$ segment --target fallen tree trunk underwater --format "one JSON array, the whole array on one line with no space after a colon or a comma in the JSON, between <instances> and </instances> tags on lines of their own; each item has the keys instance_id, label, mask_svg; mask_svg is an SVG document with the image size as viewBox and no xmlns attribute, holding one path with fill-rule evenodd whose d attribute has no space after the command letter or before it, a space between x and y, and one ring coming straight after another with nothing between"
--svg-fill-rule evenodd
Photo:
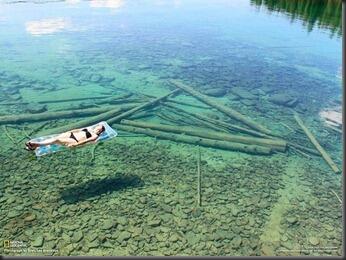
<instances>
[{"instance_id":1,"label":"fallen tree trunk underwater","mask_svg":"<svg viewBox=\"0 0 346 260\"><path fill-rule=\"evenodd\" d=\"M229 116L234 119L241 122L249 127L265 134L267 134L271 135L271 131L260 125L254 122L253 120L246 117L240 113L232 109L221 104L216 100L207 96L184 84L179 81L175 80L170 80L169 82L173 84L175 86L181 89L195 97L199 100L213 107Z\"/></svg>"},{"instance_id":2,"label":"fallen tree trunk underwater","mask_svg":"<svg viewBox=\"0 0 346 260\"><path fill-rule=\"evenodd\" d=\"M0 103L0 105L17 105L15 106L22 105L27 105L32 103L43 104L58 103L69 102L78 101L89 100L102 99L104 100L110 98L110 96L97 96L95 97L78 98L66 99L61 99L41 101L31 102L12 102Z\"/></svg>"},{"instance_id":3,"label":"fallen tree trunk underwater","mask_svg":"<svg viewBox=\"0 0 346 260\"><path fill-rule=\"evenodd\" d=\"M138 111L143 109L154 105L170 96L175 94L179 92L181 90L179 89L175 89L175 90L163 96L157 98L141 105L134 108L124 113L113 118L111 118L106 122L110 125L119 121L124 118L132 115Z\"/></svg>"},{"instance_id":4,"label":"fallen tree trunk underwater","mask_svg":"<svg viewBox=\"0 0 346 260\"><path fill-rule=\"evenodd\" d=\"M53 129L48 130L39 134L44 134L46 135L50 134L54 134L66 132L73 129L85 127L89 126L101 121L107 121L108 124L111 124L121 120L122 119L129 116L142 109L153 105L173 94L181 90L177 89L163 96L138 106L130 105L125 105L119 108L116 108L93 117L70 124L60 127Z\"/></svg>"},{"instance_id":5,"label":"fallen tree trunk underwater","mask_svg":"<svg viewBox=\"0 0 346 260\"><path fill-rule=\"evenodd\" d=\"M289 147L293 147L297 149L311 154L317 156L321 156L321 155L317 150L313 149L300 145L290 142L287 142L287 143Z\"/></svg>"},{"instance_id":6,"label":"fallen tree trunk underwater","mask_svg":"<svg viewBox=\"0 0 346 260\"><path fill-rule=\"evenodd\" d=\"M96 123L100 121L108 121L109 125L118 123L123 119L130 119L136 112L152 106L164 100L166 101L165 106L172 109L173 113L181 115L189 120L196 120L200 126L204 125L215 130L211 132L204 131L186 126L186 127L157 124L127 120L123 120L121 123L127 126L120 126L132 132L139 133L175 141L195 144L201 140L203 146L211 147L257 154L269 154L273 151L286 152L287 146L291 146L306 152L316 155L326 157L319 151L315 150L298 145L263 133L263 129L250 120L250 124L247 118L235 111L217 103L208 97L179 82L173 80L174 84L179 88L163 96L139 105L126 105L119 107L111 106L96 108L79 109L71 111L61 111L47 112L36 114L26 114L10 116L0 116L0 124L15 124L54 120L55 119L64 119L89 116L93 117L53 129L45 130L39 134L50 134L66 132L72 129L85 127ZM241 116L238 120L258 131L238 126L232 125L226 122L195 113L186 111L173 105L173 103L200 107L196 105L183 102L177 102L167 98L175 94L182 89L186 91L207 104L232 117L231 115ZM129 97L130 94L126 94L120 97L97 98L101 99L94 103L109 103ZM131 118L139 118L154 115L145 110L138 114ZM190 135L187 139L183 137L175 137L171 138L169 133L182 133ZM250 135L255 137L240 136L229 134L228 131L234 131ZM74 99L58 100L55 102L76 101L81 99ZM334 171L338 170L335 164L333 166L325 159ZM155 130L159 130L167 133L162 133ZM198 139L194 136L203 137ZM135 127L129 128L130 125Z\"/></svg>"},{"instance_id":7,"label":"fallen tree trunk underwater","mask_svg":"<svg viewBox=\"0 0 346 260\"><path fill-rule=\"evenodd\" d=\"M198 108L205 109L209 109L209 107L197 105L196 104L192 104L188 102L183 101L179 101L171 99L167 99L168 104L169 103L173 103L181 105L193 107Z\"/></svg>"},{"instance_id":8,"label":"fallen tree trunk underwater","mask_svg":"<svg viewBox=\"0 0 346 260\"><path fill-rule=\"evenodd\" d=\"M239 136L220 132L212 131L206 131L202 129L180 126L176 126L160 124L153 123L140 121L122 120L121 123L122 124L143 128L148 128L154 130L159 130L164 132L168 132L180 134L184 134L206 138L208 139L219 140L238 143L253 145L265 146L270 148L276 151L285 152L287 147L287 143L285 141L270 139L259 138Z\"/></svg>"},{"instance_id":9,"label":"fallen tree trunk underwater","mask_svg":"<svg viewBox=\"0 0 346 260\"><path fill-rule=\"evenodd\" d=\"M257 137L271 138L271 136L249 129L244 128L239 126L232 125L223 121L215 119L199 114L187 111L177 107L170 104L166 104L166 106L176 110L176 111L187 114L191 116L218 127L224 128L230 131L233 131L242 133L250 135Z\"/></svg>"},{"instance_id":10,"label":"fallen tree trunk underwater","mask_svg":"<svg viewBox=\"0 0 346 260\"><path fill-rule=\"evenodd\" d=\"M294 118L298 124L302 129L305 133L311 142L321 154L323 158L332 169L335 173L340 173L340 169L337 166L333 161L329 155L322 147L318 142L314 136L310 131L304 124L302 120L301 120L299 116L295 111L294 113Z\"/></svg>"},{"instance_id":11,"label":"fallen tree trunk underwater","mask_svg":"<svg viewBox=\"0 0 346 260\"><path fill-rule=\"evenodd\" d=\"M180 125L190 126L207 127L213 129L217 131L228 132L225 129L210 123L205 120L202 120L198 118L194 117L189 114L183 112L183 110L174 109L174 106L168 104L168 101L163 104L165 105L160 108L164 111L161 111L156 115L160 118L170 123L172 123L179 126Z\"/></svg>"},{"instance_id":12,"label":"fallen tree trunk underwater","mask_svg":"<svg viewBox=\"0 0 346 260\"><path fill-rule=\"evenodd\" d=\"M167 133L149 129L134 127L125 125L117 124L112 124L112 126L119 130L135 133L144 134L152 137L179 142L208 147L241 152L258 155L268 155L272 154L272 150L268 147L255 145L249 145L237 143L209 139L191 136L179 134Z\"/></svg>"},{"instance_id":13,"label":"fallen tree trunk underwater","mask_svg":"<svg viewBox=\"0 0 346 260\"><path fill-rule=\"evenodd\" d=\"M215 131L228 132L228 129L223 128L225 127L220 127L220 126L209 122L208 120L204 120L195 116L193 116L193 114L180 109L176 108L173 106L166 103L165 104L165 108L167 108L171 111L170 112L180 116L181 117L183 117L183 122L184 121L188 121L188 124L184 124L186 125L190 125L194 123L195 125L203 127L203 126L208 127L215 130ZM180 125L178 122L177 125ZM178 120L181 121L182 121L182 120Z\"/></svg>"},{"instance_id":14,"label":"fallen tree trunk underwater","mask_svg":"<svg viewBox=\"0 0 346 260\"><path fill-rule=\"evenodd\" d=\"M71 118L80 117L91 116L106 112L116 108L116 106L106 106L108 107L88 108L84 108L72 110L63 110L47 112L39 113L35 114L27 113L29 114L12 115L0 116L0 124L15 124L36 122L50 120ZM110 104L119 104L131 101L126 99L133 94L130 93L115 97L111 97L107 96L106 98L97 97L93 98L82 98L66 99L45 101L35 102L38 103L47 103L64 102L85 100L92 99L101 99L94 102L96 106L97 105L109 103ZM23 103L16 103L19 104L30 104L25 102Z\"/></svg>"},{"instance_id":15,"label":"fallen tree trunk underwater","mask_svg":"<svg viewBox=\"0 0 346 260\"><path fill-rule=\"evenodd\" d=\"M18 106L19 105L27 105L32 103L43 104L50 104L57 103L72 102L76 101L93 100L99 100L94 102L96 104L100 104L111 103L115 101L119 101L127 98L131 96L133 94L131 93L126 93L128 94L124 94L121 96L102 96L88 97L80 98L62 99L48 100L44 101L28 102L12 102L0 103L0 105L14 105Z\"/></svg>"},{"instance_id":16,"label":"fallen tree trunk underwater","mask_svg":"<svg viewBox=\"0 0 346 260\"><path fill-rule=\"evenodd\" d=\"M92 125L101 121L105 121L110 118L124 111L131 109L136 106L132 105L125 105L120 107L119 107L100 114L86 119L82 120L66 125L57 128L51 129L41 132L40 131L40 135L58 134L61 133L69 131L73 129L75 129L85 127Z\"/></svg>"},{"instance_id":17,"label":"fallen tree trunk underwater","mask_svg":"<svg viewBox=\"0 0 346 260\"><path fill-rule=\"evenodd\" d=\"M317 156L321 156L321 154L316 150L290 142L287 141L282 138L280 138L268 135L249 129L233 125L230 124L220 120L213 119L203 115L195 113L185 111L185 110L178 108L170 104L166 104L164 105L171 108L181 113L184 113L192 116L202 120L210 127L214 129L217 128L214 126L223 127L228 130L241 133L250 135L255 137L259 137L276 140L280 140L285 142L288 144L287 145L311 154ZM215 124L212 127L211 124ZM219 129L215 129L219 131L221 130Z\"/></svg>"},{"instance_id":18,"label":"fallen tree trunk underwater","mask_svg":"<svg viewBox=\"0 0 346 260\"><path fill-rule=\"evenodd\" d=\"M16 115L0 116L0 124L14 124L27 123L43 121L59 119L63 119L79 117L92 116L109 111L116 108L115 106L106 106L108 107L92 108L80 109L68 111L58 111L46 112L35 114L24 114Z\"/></svg>"}]
</instances>

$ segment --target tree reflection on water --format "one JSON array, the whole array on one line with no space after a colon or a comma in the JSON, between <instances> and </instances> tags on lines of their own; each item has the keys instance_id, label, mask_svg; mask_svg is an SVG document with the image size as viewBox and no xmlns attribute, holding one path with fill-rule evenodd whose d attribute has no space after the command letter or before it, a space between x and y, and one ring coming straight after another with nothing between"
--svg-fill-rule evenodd
<instances>
[{"instance_id":1,"label":"tree reflection on water","mask_svg":"<svg viewBox=\"0 0 346 260\"><path fill-rule=\"evenodd\" d=\"M330 30L332 38L335 35L341 36L342 32L342 0L251 0L251 4L260 7L265 6L269 11L273 12L277 12L284 13L289 16L293 20L303 20L304 24L307 28L310 33L316 25L319 28L326 29Z\"/></svg>"}]
</instances>

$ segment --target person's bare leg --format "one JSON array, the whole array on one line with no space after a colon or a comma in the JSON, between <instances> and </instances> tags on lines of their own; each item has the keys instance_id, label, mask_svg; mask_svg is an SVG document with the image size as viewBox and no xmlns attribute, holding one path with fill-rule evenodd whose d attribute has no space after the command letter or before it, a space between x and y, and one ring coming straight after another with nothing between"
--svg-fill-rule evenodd
<instances>
[{"instance_id":1,"label":"person's bare leg","mask_svg":"<svg viewBox=\"0 0 346 260\"><path fill-rule=\"evenodd\" d=\"M58 144L64 145L67 146L70 144L74 144L77 142L73 139L69 138L60 138L55 142Z\"/></svg>"},{"instance_id":2,"label":"person's bare leg","mask_svg":"<svg viewBox=\"0 0 346 260\"><path fill-rule=\"evenodd\" d=\"M29 141L27 144L32 147L35 148L40 147L38 146L43 146L57 143L58 141L58 139L54 137L55 138L50 138L46 140L38 142Z\"/></svg>"},{"instance_id":3,"label":"person's bare leg","mask_svg":"<svg viewBox=\"0 0 346 260\"><path fill-rule=\"evenodd\" d=\"M60 142L60 140L64 140L65 141L70 138L66 138L68 134L64 133L57 136L47 139L43 141L37 142L31 142L33 141L28 142L31 146L35 148L39 146L43 146L53 144L65 144L62 142Z\"/></svg>"}]
</instances>

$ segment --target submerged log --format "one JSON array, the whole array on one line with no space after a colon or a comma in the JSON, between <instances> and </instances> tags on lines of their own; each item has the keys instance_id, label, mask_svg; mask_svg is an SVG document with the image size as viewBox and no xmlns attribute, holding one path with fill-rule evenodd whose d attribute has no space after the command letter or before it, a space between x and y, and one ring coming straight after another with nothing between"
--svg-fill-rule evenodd
<instances>
[{"instance_id":1,"label":"submerged log","mask_svg":"<svg viewBox=\"0 0 346 260\"><path fill-rule=\"evenodd\" d=\"M68 102L77 101L89 100L102 99L106 100L112 98L109 96L97 96L95 97L75 98L69 99L58 99L54 100L38 101L37 101L33 103L41 104L58 103ZM5 103L0 103L0 105L26 105L34 102L7 102Z\"/></svg>"},{"instance_id":2,"label":"submerged log","mask_svg":"<svg viewBox=\"0 0 346 260\"><path fill-rule=\"evenodd\" d=\"M29 137L30 140L32 135L33 135L42 129L49 124L51 123L49 122L45 122L36 128L32 130L28 133L28 135L29 136L25 136L18 140L18 144L19 143L28 138Z\"/></svg>"},{"instance_id":3,"label":"submerged log","mask_svg":"<svg viewBox=\"0 0 346 260\"><path fill-rule=\"evenodd\" d=\"M118 122L122 119L128 117L132 115L138 111L142 110L142 109L150 107L165 99L171 95L173 95L179 92L181 90L179 89L175 89L175 90L163 96L157 98L134 108L128 111L115 117L111 118L107 121L109 123L107 124L112 124Z\"/></svg>"},{"instance_id":4,"label":"submerged log","mask_svg":"<svg viewBox=\"0 0 346 260\"><path fill-rule=\"evenodd\" d=\"M338 132L338 133L342 134L342 130L336 127L332 126L328 124L324 125L334 131Z\"/></svg>"},{"instance_id":5,"label":"submerged log","mask_svg":"<svg viewBox=\"0 0 346 260\"><path fill-rule=\"evenodd\" d=\"M233 131L251 135L257 137L261 137L270 138L270 137L262 133L249 129L238 126L232 125L223 121L215 119L199 114L191 112L189 112L171 105L167 104L166 106L170 107L178 111L179 112L187 114L215 126L219 128L221 127L230 131Z\"/></svg>"},{"instance_id":6,"label":"submerged log","mask_svg":"<svg viewBox=\"0 0 346 260\"><path fill-rule=\"evenodd\" d=\"M102 103L95 102L95 105L98 105L106 103L113 105L115 105L127 103L141 103L145 102L145 100L138 98L123 98L125 99L120 99L108 100L104 102L102 100Z\"/></svg>"},{"instance_id":7,"label":"submerged log","mask_svg":"<svg viewBox=\"0 0 346 260\"><path fill-rule=\"evenodd\" d=\"M13 139L13 138L9 133L7 129L7 126L5 125L1 126L3 127L3 130L6 136L15 144L17 144L17 141Z\"/></svg>"},{"instance_id":8,"label":"submerged log","mask_svg":"<svg viewBox=\"0 0 346 260\"><path fill-rule=\"evenodd\" d=\"M91 116L106 112L111 110L115 108L114 106L108 106L106 107L96 108L80 109L69 111L59 111L47 112L35 114L24 114L16 115L0 116L0 125L3 124L15 124L36 122L43 121L59 119L63 119L80 117Z\"/></svg>"},{"instance_id":9,"label":"submerged log","mask_svg":"<svg viewBox=\"0 0 346 260\"><path fill-rule=\"evenodd\" d=\"M27 105L32 103L41 104L60 103L69 102L80 101L89 100L93 100L95 104L104 104L108 103L113 104L111 103L119 102L132 96L132 93L127 93L120 96L101 96L89 97L79 98L63 99L47 100L32 102L12 102L0 103L0 105L14 105L18 106L19 105Z\"/></svg>"},{"instance_id":10,"label":"submerged log","mask_svg":"<svg viewBox=\"0 0 346 260\"><path fill-rule=\"evenodd\" d=\"M269 130L262 126L256 123L251 119L246 117L240 113L232 109L221 104L216 100L203 94L184 84L179 81L175 80L170 80L171 83L177 87L182 89L198 99L203 102L213 107L229 116L234 119L243 123L251 128L261 132L265 134L272 134Z\"/></svg>"},{"instance_id":11,"label":"submerged log","mask_svg":"<svg viewBox=\"0 0 346 260\"><path fill-rule=\"evenodd\" d=\"M168 104L169 103L173 103L182 105L187 106L198 108L205 109L209 109L209 107L199 105L188 103L190 102L180 101L179 101L171 99L167 99Z\"/></svg>"},{"instance_id":12,"label":"submerged log","mask_svg":"<svg viewBox=\"0 0 346 260\"><path fill-rule=\"evenodd\" d=\"M119 114L120 113L133 108L136 107L133 105L126 105L119 107L89 118L82 120L60 127L52 129L47 130L43 132L40 132L40 136L41 135L57 134L69 131L73 129L75 129L85 127L92 125L101 121L105 121Z\"/></svg>"},{"instance_id":13,"label":"submerged log","mask_svg":"<svg viewBox=\"0 0 346 260\"><path fill-rule=\"evenodd\" d=\"M185 135L161 132L161 131L154 130L142 128L134 127L126 125L116 124L112 124L116 129L128 132L143 134L153 137L168 140L196 145L199 145L207 147L222 149L232 151L236 151L241 152L258 155L270 155L273 150L268 147L261 146L255 145L249 145L224 141L215 140L197 137Z\"/></svg>"},{"instance_id":14,"label":"submerged log","mask_svg":"<svg viewBox=\"0 0 346 260\"><path fill-rule=\"evenodd\" d=\"M324 159L327 163L332 169L335 173L340 173L340 169L337 166L333 161L329 155L322 147L318 142L314 136L310 131L304 124L302 120L301 120L299 116L295 111L294 113L294 117L298 124L302 129L305 133L311 142L321 154Z\"/></svg>"},{"instance_id":15,"label":"submerged log","mask_svg":"<svg viewBox=\"0 0 346 260\"><path fill-rule=\"evenodd\" d=\"M297 149L311 154L317 156L321 156L321 155L317 150L313 149L300 145L296 144L297 143L287 142L288 146L289 147L293 147Z\"/></svg>"},{"instance_id":16,"label":"submerged log","mask_svg":"<svg viewBox=\"0 0 346 260\"><path fill-rule=\"evenodd\" d=\"M202 137L210 139L226 141L245 144L265 146L277 151L284 152L286 151L287 145L286 141L279 140L259 138L239 136L226 133L224 133L195 128L179 126L175 126L159 124L147 122L140 121L122 120L121 124L129 125L142 128L149 128L155 130L159 130L165 132L169 132L194 136Z\"/></svg>"},{"instance_id":17,"label":"submerged log","mask_svg":"<svg viewBox=\"0 0 346 260\"><path fill-rule=\"evenodd\" d=\"M167 107L172 112L179 115L184 118L184 120L189 122L189 123L185 125L189 125L193 124L194 121L195 125L203 127L203 126L208 127L217 131L226 132L228 132L228 129L225 128L215 124L211 123L207 120L202 119L197 117L193 115L193 113L186 112L186 111L175 107L169 104L164 104L166 105L165 108Z\"/></svg>"},{"instance_id":18,"label":"submerged log","mask_svg":"<svg viewBox=\"0 0 346 260\"><path fill-rule=\"evenodd\" d=\"M191 116L201 120L206 125L217 131L222 131L224 130L219 127L223 127L228 130L246 134L256 137L268 138L276 140L282 140L288 143L287 144L287 145L308 153L317 156L321 156L321 155L317 150L313 149L303 146L284 140L284 139L271 136L249 129L233 125L230 124L220 120L213 119L209 117L199 114L191 112L186 111L170 104L165 104L165 106L169 107L175 110L180 113L184 113Z\"/></svg>"},{"instance_id":19,"label":"submerged log","mask_svg":"<svg viewBox=\"0 0 346 260\"><path fill-rule=\"evenodd\" d=\"M155 116L155 114L151 112L147 111L143 111L142 113L136 114L135 115L130 117L130 119L141 119Z\"/></svg>"},{"instance_id":20,"label":"submerged log","mask_svg":"<svg viewBox=\"0 0 346 260\"><path fill-rule=\"evenodd\" d=\"M61 133L75 129L89 126L101 121L108 121L108 125L114 123L124 118L132 115L136 112L144 108L150 107L155 104L173 94L177 93L180 89L177 89L163 96L143 104L139 106L129 105L125 105L119 108L114 109L90 118L83 120L67 125L53 129L48 130L39 134L46 134L44 135Z\"/></svg>"},{"instance_id":21,"label":"submerged log","mask_svg":"<svg viewBox=\"0 0 346 260\"><path fill-rule=\"evenodd\" d=\"M100 107L100 105L108 104L111 105L117 105L133 103L143 103L143 100L142 100L138 98L131 98L132 94L133 93L128 93L120 96L113 97L109 97L104 99L97 100L93 100L93 102L82 104L84 103L80 103L78 109L89 108L93 107L95 106Z\"/></svg>"},{"instance_id":22,"label":"submerged log","mask_svg":"<svg viewBox=\"0 0 346 260\"><path fill-rule=\"evenodd\" d=\"M114 102L120 101L126 99L127 99L133 95L132 93L126 93L120 96L112 96L102 100L96 101L95 100L95 104L103 104L108 103L112 104Z\"/></svg>"},{"instance_id":23,"label":"submerged log","mask_svg":"<svg viewBox=\"0 0 346 260\"><path fill-rule=\"evenodd\" d=\"M166 112L168 111L161 111L157 113L156 112L156 116L167 122L172 123L176 125L192 125L196 122L191 121L187 122L186 118L181 118L183 117L176 118L178 117L171 115L173 114Z\"/></svg>"}]
</instances>

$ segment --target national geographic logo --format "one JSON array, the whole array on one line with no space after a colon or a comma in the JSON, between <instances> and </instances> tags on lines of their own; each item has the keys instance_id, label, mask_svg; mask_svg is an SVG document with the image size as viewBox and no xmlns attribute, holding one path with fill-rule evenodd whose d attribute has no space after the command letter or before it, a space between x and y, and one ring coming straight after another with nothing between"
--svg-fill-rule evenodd
<instances>
[{"instance_id":1,"label":"national geographic logo","mask_svg":"<svg viewBox=\"0 0 346 260\"><path fill-rule=\"evenodd\" d=\"M28 246L23 241L11 240L4 240L3 243L3 247L6 248L22 248Z\"/></svg>"},{"instance_id":2,"label":"national geographic logo","mask_svg":"<svg viewBox=\"0 0 346 260\"><path fill-rule=\"evenodd\" d=\"M10 248L10 240L4 240L3 243L4 248Z\"/></svg>"},{"instance_id":3,"label":"national geographic logo","mask_svg":"<svg viewBox=\"0 0 346 260\"><path fill-rule=\"evenodd\" d=\"M53 249L35 248L31 248L26 245L28 244L24 242L19 240L3 240L3 250L5 253L20 254L33 254L52 255L57 253L58 251L57 249ZM0 250L1 252L1 247Z\"/></svg>"}]
</instances>

